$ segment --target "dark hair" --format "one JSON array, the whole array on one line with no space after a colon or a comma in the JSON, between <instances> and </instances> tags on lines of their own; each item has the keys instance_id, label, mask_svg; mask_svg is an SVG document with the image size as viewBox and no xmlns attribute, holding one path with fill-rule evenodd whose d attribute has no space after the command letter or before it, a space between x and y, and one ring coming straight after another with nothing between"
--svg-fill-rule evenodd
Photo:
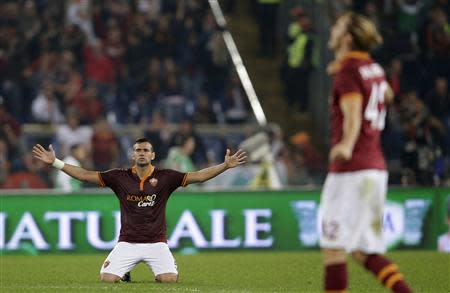
<instances>
[{"instance_id":1,"label":"dark hair","mask_svg":"<svg viewBox=\"0 0 450 293\"><path fill-rule=\"evenodd\" d=\"M181 147L183 147L189 139L193 138L195 142L195 140L193 136L191 135L180 135L175 138L175 145Z\"/></svg>"},{"instance_id":2,"label":"dark hair","mask_svg":"<svg viewBox=\"0 0 450 293\"><path fill-rule=\"evenodd\" d=\"M147 138L143 137L136 139L135 144L138 143L143 143L147 142L151 144L151 143Z\"/></svg>"},{"instance_id":3,"label":"dark hair","mask_svg":"<svg viewBox=\"0 0 450 293\"><path fill-rule=\"evenodd\" d=\"M153 153L153 146L149 139L145 138L146 137L142 137L140 138L139 138L135 140L135 144L145 143L149 143L151 146L151 150Z\"/></svg>"}]
</instances>

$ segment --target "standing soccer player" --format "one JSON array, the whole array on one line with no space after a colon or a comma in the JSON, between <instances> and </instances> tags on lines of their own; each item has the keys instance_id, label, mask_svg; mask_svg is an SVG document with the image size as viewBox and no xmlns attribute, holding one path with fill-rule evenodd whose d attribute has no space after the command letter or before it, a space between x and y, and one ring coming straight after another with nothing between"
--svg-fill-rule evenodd
<instances>
[{"instance_id":1,"label":"standing soccer player","mask_svg":"<svg viewBox=\"0 0 450 293\"><path fill-rule=\"evenodd\" d=\"M137 139L133 147L133 158L135 165L128 169L113 169L105 172L89 171L82 168L65 163L55 157L55 153L51 145L48 150L38 144L34 146L32 152L35 157L52 166L79 180L110 187L116 195L120 203L121 227L119 241L104 262L100 272L100 280L106 282L117 282L140 262L145 262L154 273L157 282L176 282L178 278L177 266L167 244L167 229L165 215L166 204L172 192L180 186L185 186L192 183L203 182L216 176L228 169L244 164L246 160L245 152L238 150L233 156L228 149L223 163L195 172L183 173L168 169L157 169L150 163L155 157L152 144L145 138Z\"/></svg>"},{"instance_id":2,"label":"standing soccer player","mask_svg":"<svg viewBox=\"0 0 450 293\"><path fill-rule=\"evenodd\" d=\"M394 292L412 292L399 272L398 267L382 255L386 250L382 235L382 215L387 189L388 174L380 143L380 133L384 127L386 113L385 104L393 98L392 92L386 80L384 71L381 66L373 61L368 53L373 48L381 44L382 40L373 23L363 16L350 12L340 16L332 28L328 45L335 55L335 61L328 68L329 73L334 75L331 103L331 143L329 172L325 181L321 197L322 229L320 244L324 257L324 292L346 292L348 280L346 261L347 253L351 253L356 261L374 274L383 285Z\"/></svg>"}]
</instances>

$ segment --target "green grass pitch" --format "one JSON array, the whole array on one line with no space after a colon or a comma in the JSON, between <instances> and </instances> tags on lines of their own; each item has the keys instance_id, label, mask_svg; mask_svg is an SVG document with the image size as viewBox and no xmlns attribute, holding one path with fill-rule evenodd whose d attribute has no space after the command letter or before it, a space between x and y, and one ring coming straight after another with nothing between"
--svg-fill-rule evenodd
<instances>
[{"instance_id":1,"label":"green grass pitch","mask_svg":"<svg viewBox=\"0 0 450 293\"><path fill-rule=\"evenodd\" d=\"M132 273L133 283L104 284L98 281L99 268L107 254L89 255L48 255L30 256L2 255L0 259L0 292L140 292L278 292L322 292L322 269L320 252L203 252L193 255L182 255L175 253L180 275L180 282L176 284L156 284L153 280L153 275L144 264L139 264ZM406 278L416 292L445 293L450 292L450 256L436 252L416 251L403 251L387 254L391 259L397 262ZM349 261L350 285L349 292L389 292L379 285L372 276L356 265L353 261Z\"/></svg>"}]
</instances>

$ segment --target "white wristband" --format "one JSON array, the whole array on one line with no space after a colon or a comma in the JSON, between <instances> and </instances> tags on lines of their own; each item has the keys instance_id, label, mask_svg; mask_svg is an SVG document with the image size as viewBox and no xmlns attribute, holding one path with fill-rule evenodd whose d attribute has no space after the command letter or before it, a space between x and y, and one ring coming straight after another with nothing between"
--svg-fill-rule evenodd
<instances>
[{"instance_id":1,"label":"white wristband","mask_svg":"<svg viewBox=\"0 0 450 293\"><path fill-rule=\"evenodd\" d=\"M65 166L65 163L62 161L56 158L55 157L54 163L53 161L52 166L60 170L64 168L63 167Z\"/></svg>"}]
</instances>

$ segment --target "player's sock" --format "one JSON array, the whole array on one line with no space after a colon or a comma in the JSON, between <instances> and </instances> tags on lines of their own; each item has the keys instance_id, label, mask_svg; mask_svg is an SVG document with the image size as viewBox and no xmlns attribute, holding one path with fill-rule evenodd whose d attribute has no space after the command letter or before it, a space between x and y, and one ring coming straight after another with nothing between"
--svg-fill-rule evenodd
<instances>
[{"instance_id":1,"label":"player's sock","mask_svg":"<svg viewBox=\"0 0 450 293\"><path fill-rule=\"evenodd\" d=\"M372 254L368 256L364 265L367 270L371 271L384 286L394 292L399 293L411 293L412 291L404 280L398 269L398 266L390 261L386 258L381 255L377 254Z\"/></svg>"},{"instance_id":2,"label":"player's sock","mask_svg":"<svg viewBox=\"0 0 450 293\"><path fill-rule=\"evenodd\" d=\"M325 293L345 293L347 289L348 284L347 277L347 267L346 263L341 263L337 264L333 264L325 266Z\"/></svg>"},{"instance_id":3,"label":"player's sock","mask_svg":"<svg viewBox=\"0 0 450 293\"><path fill-rule=\"evenodd\" d=\"M125 273L123 277L121 279L122 282L131 282L131 274L132 273L129 272Z\"/></svg>"}]
</instances>

